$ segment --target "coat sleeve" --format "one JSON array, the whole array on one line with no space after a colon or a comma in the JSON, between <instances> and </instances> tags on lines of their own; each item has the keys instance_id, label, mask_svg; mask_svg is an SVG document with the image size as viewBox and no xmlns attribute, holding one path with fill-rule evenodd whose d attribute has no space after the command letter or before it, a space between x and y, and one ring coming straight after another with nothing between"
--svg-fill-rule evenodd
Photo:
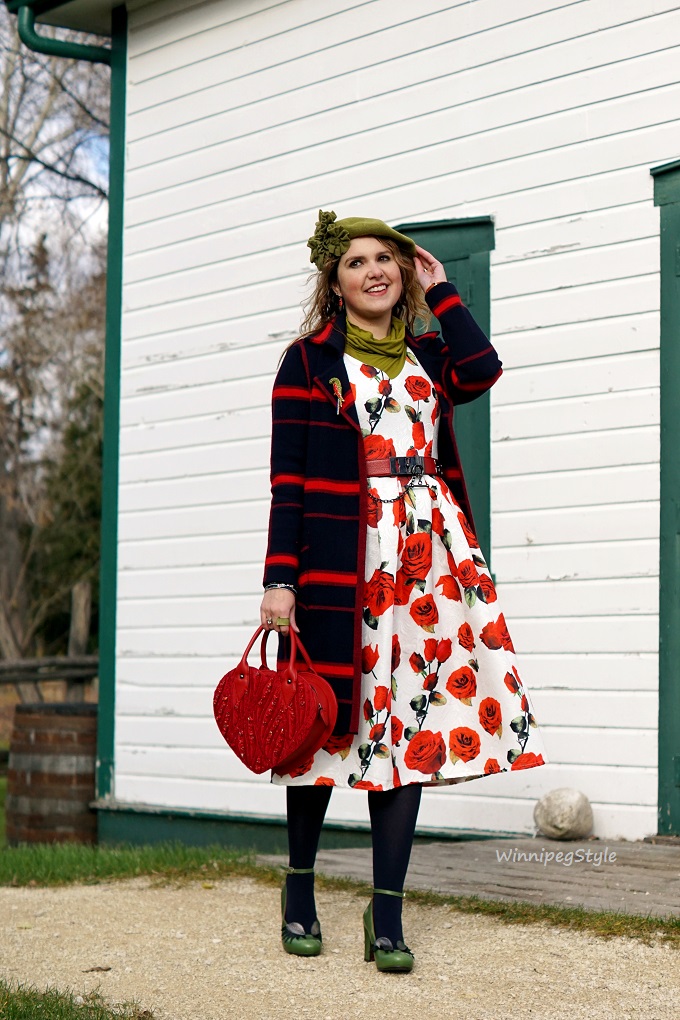
<instances>
[{"instance_id":1,"label":"coat sleeve","mask_svg":"<svg viewBox=\"0 0 680 1020\"><path fill-rule=\"evenodd\" d=\"M494 348L463 303L454 284L445 281L433 287L426 293L426 300L432 312L440 322L444 352L448 357L442 381L447 394L454 404L462 404L473 400L488 390L502 374L502 365Z\"/></svg>"},{"instance_id":2,"label":"coat sleeve","mask_svg":"<svg viewBox=\"0 0 680 1020\"><path fill-rule=\"evenodd\" d=\"M306 454L310 412L311 381L305 352L301 341L287 350L275 380L272 394L271 501L267 551L265 563L263 584L278 583L297 585L302 528Z\"/></svg>"}]
</instances>

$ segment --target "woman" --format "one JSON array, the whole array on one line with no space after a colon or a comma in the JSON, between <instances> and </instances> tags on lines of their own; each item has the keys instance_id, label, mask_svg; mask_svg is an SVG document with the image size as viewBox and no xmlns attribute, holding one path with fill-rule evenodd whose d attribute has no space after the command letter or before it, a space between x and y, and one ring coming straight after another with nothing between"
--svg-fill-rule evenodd
<instances>
[{"instance_id":1,"label":"woman","mask_svg":"<svg viewBox=\"0 0 680 1020\"><path fill-rule=\"evenodd\" d=\"M373 843L374 893L364 915L366 954L381 970L410 971L414 960L401 931L401 900L423 785L444 785L543 764L543 748L489 571L476 539L452 427L454 405L470 401L488 390L502 373L499 359L434 256L379 220L352 218L337 221L334 212L322 212L309 245L318 274L302 336L286 350L273 388L272 499L261 621L285 637L291 627L300 632L316 668L332 684L338 700L338 722L331 741L303 766L271 781L286 785L290 863L282 895L282 938L286 952L316 956L322 947L315 905L313 869L321 828L333 785L367 790ZM412 334L416 318L431 314L438 318L443 333Z\"/></svg>"}]
</instances>

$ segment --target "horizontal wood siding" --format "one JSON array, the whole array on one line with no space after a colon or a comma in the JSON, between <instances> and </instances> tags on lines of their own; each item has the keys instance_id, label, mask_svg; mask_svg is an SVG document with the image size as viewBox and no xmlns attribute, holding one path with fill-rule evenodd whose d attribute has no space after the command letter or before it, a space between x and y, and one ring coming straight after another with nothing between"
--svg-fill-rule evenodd
<instances>
[{"instance_id":1,"label":"horizontal wood siding","mask_svg":"<svg viewBox=\"0 0 680 1020\"><path fill-rule=\"evenodd\" d=\"M656 830L657 645L658 641L659 242L648 167L678 156L680 11L672 0L525 0L419 1L213 0L204 4L162 0L130 14L121 439L116 795L122 800L268 815L283 811L283 792L248 773L222 743L211 717L212 687L239 654L257 621L268 509L269 391L279 355L298 325L309 265L305 245L319 207L398 222L492 214L496 223L496 249L492 254L492 324L506 373L492 393L493 543L499 591L551 758L549 767L425 794L421 825L531 832L535 799L553 786L577 786L593 800L598 836L638 838ZM338 820L366 820L364 797L336 790L330 812Z\"/></svg>"}]
</instances>

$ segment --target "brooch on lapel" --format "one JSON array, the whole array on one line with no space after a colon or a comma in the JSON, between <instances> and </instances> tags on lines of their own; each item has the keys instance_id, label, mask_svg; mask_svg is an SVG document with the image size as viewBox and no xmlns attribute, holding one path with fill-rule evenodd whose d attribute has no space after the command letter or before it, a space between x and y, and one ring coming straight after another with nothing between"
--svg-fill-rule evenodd
<instances>
[{"instance_id":1,"label":"brooch on lapel","mask_svg":"<svg viewBox=\"0 0 680 1020\"><path fill-rule=\"evenodd\" d=\"M340 410L344 403L344 399L342 393L342 386L340 381L337 377L333 377L328 381L332 387L336 400L336 414L339 416Z\"/></svg>"}]
</instances>

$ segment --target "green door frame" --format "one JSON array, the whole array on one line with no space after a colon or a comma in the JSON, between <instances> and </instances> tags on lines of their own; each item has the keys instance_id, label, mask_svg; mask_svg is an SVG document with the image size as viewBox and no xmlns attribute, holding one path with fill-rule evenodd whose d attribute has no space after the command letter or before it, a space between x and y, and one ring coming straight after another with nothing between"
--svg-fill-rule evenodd
<instances>
[{"instance_id":1,"label":"green door frame","mask_svg":"<svg viewBox=\"0 0 680 1020\"><path fill-rule=\"evenodd\" d=\"M658 833L663 834L680 834L680 458L678 454L678 438L680 434L680 159L651 169L654 180L654 204L660 207L660 418L661 422L660 451L659 650L658 804Z\"/></svg>"},{"instance_id":2,"label":"green door frame","mask_svg":"<svg viewBox=\"0 0 680 1020\"><path fill-rule=\"evenodd\" d=\"M490 216L403 224L397 227L438 258L443 264L449 279L456 284L462 299L486 334L490 336L490 253L495 247L494 224ZM456 439L462 461L465 479L481 549L491 568L491 458L490 395L488 392L472 402L456 408L454 415Z\"/></svg>"}]
</instances>

